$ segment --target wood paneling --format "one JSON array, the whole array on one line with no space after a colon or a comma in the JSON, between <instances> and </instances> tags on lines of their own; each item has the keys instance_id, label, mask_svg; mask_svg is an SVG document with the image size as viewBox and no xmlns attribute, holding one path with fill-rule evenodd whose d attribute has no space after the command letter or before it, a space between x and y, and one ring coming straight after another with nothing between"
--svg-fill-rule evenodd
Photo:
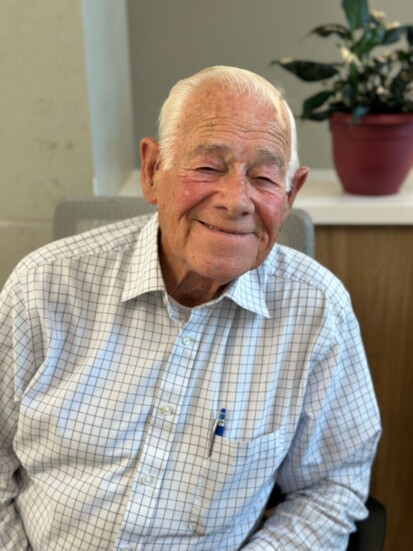
<instances>
[{"instance_id":1,"label":"wood paneling","mask_svg":"<svg viewBox=\"0 0 413 551\"><path fill-rule=\"evenodd\" d=\"M317 226L316 231L316 258L340 278L350 293L361 330L382 416L383 434L374 466L370 493L386 505L388 521L385 551L411 551L413 547L413 226L390 227L380 226Z\"/></svg>"}]
</instances>

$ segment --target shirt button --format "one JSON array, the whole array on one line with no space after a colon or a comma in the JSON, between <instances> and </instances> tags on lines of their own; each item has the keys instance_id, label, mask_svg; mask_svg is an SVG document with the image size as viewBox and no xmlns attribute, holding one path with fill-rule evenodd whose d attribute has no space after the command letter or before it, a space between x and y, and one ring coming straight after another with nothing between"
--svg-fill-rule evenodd
<instances>
[{"instance_id":1,"label":"shirt button","mask_svg":"<svg viewBox=\"0 0 413 551\"><path fill-rule=\"evenodd\" d=\"M166 416L172 415L174 413L174 409L172 406L168 405L161 407L160 410L161 415Z\"/></svg>"},{"instance_id":2,"label":"shirt button","mask_svg":"<svg viewBox=\"0 0 413 551\"><path fill-rule=\"evenodd\" d=\"M155 480L151 475L141 475L139 479L140 484L148 486L152 486L154 484Z\"/></svg>"},{"instance_id":3,"label":"shirt button","mask_svg":"<svg viewBox=\"0 0 413 551\"><path fill-rule=\"evenodd\" d=\"M186 336L181 339L184 346L188 346L192 343L192 339L188 336Z\"/></svg>"}]
</instances>

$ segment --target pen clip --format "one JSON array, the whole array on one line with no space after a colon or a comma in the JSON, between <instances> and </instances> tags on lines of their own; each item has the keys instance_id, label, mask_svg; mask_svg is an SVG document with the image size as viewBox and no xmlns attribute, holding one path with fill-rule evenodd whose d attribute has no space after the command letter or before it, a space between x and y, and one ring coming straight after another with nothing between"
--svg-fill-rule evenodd
<instances>
[{"instance_id":1,"label":"pen clip","mask_svg":"<svg viewBox=\"0 0 413 551\"><path fill-rule=\"evenodd\" d=\"M209 442L208 449L208 457L210 457L211 456L214 442L216 430L217 428L219 419L216 419L213 424L212 428L210 432Z\"/></svg>"},{"instance_id":2,"label":"pen clip","mask_svg":"<svg viewBox=\"0 0 413 551\"><path fill-rule=\"evenodd\" d=\"M215 421L212 428L210 433L208 453L208 457L210 457L212 453L214 442L216 436L223 436L224 432L225 421L226 413L226 408L221 408L218 418Z\"/></svg>"}]
</instances>

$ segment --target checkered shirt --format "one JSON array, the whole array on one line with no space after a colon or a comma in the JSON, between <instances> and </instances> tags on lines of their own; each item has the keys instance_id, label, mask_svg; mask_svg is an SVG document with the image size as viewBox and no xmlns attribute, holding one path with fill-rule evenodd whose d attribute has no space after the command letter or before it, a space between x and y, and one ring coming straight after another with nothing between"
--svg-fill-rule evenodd
<instances>
[{"instance_id":1,"label":"checkered shirt","mask_svg":"<svg viewBox=\"0 0 413 551\"><path fill-rule=\"evenodd\" d=\"M379 415L359 331L347 292L331 273L301 253L276 245L263 265L234 281L217 300L188 310L168 299L157 255L157 215L120 222L50 244L26 257L16 268L2 292L0 304L0 548L5 550L62 551L144 551L331 550L345 549L354 521L364 516L371 466L380 430ZM275 481L288 496L260 531L253 533ZM227 410L224 435L210 439L213 425L221 407Z\"/></svg>"}]
</instances>

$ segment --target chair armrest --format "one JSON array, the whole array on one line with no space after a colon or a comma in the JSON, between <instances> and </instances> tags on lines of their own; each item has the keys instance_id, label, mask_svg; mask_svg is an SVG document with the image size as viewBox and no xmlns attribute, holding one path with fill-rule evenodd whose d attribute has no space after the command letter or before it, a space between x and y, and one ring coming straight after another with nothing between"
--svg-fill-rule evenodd
<instances>
[{"instance_id":1,"label":"chair armrest","mask_svg":"<svg viewBox=\"0 0 413 551\"><path fill-rule=\"evenodd\" d=\"M382 551L384 544L386 524L386 511L384 506L379 502L370 496L366 502L366 506L369 511L369 516L365 519L357 523L357 531L351 534L347 551Z\"/></svg>"}]
</instances>

